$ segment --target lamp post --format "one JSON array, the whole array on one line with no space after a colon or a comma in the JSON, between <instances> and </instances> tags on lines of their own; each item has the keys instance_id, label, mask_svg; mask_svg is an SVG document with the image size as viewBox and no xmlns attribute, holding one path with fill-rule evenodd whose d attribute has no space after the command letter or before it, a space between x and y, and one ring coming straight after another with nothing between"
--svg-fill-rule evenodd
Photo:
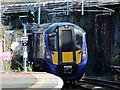
<instances>
[{"instance_id":1,"label":"lamp post","mask_svg":"<svg viewBox=\"0 0 120 90\"><path fill-rule=\"evenodd\" d=\"M66 21L68 21L69 11L69 0L67 0L67 10Z\"/></svg>"},{"instance_id":2,"label":"lamp post","mask_svg":"<svg viewBox=\"0 0 120 90\"><path fill-rule=\"evenodd\" d=\"M41 9L41 5L40 0L39 0L39 4L38 13L38 25L40 25L40 19Z\"/></svg>"},{"instance_id":3,"label":"lamp post","mask_svg":"<svg viewBox=\"0 0 120 90\"><path fill-rule=\"evenodd\" d=\"M80 14L84 15L84 0L82 0L82 13Z\"/></svg>"}]
</instances>

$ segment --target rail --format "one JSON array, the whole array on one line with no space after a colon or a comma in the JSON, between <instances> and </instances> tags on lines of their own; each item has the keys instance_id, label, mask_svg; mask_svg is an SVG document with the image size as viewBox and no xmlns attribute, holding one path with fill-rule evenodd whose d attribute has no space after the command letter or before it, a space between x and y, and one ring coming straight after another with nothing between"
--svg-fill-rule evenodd
<instances>
[{"instance_id":1,"label":"rail","mask_svg":"<svg viewBox=\"0 0 120 90\"><path fill-rule=\"evenodd\" d=\"M83 89L87 90L91 90L95 89L100 90L120 90L120 82L118 81L113 81L105 80L98 78L93 78L95 77L89 78L91 77L86 77L82 79L83 80L78 81L75 83L74 83L71 81L68 82L70 83L64 83L64 88L63 86L62 90L70 89L71 90L75 90L73 89L78 90L85 90Z\"/></svg>"},{"instance_id":2,"label":"rail","mask_svg":"<svg viewBox=\"0 0 120 90\"><path fill-rule=\"evenodd\" d=\"M112 81L104 80L96 78L86 78L88 77L82 79L84 80L82 82L91 84L96 85L102 87L113 89L115 89L119 90L120 88L120 82L116 81Z\"/></svg>"}]
</instances>

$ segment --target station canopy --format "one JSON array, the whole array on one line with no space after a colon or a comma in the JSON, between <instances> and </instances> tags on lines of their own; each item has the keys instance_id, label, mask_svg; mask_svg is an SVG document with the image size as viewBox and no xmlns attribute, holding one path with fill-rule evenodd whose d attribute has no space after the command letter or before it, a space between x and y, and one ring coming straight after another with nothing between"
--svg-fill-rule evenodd
<instances>
[{"instance_id":1,"label":"station canopy","mask_svg":"<svg viewBox=\"0 0 120 90\"><path fill-rule=\"evenodd\" d=\"M5 0L1 0L1 2L57 2L62 1L67 2L68 0ZM120 0L83 0L86 2L102 2L106 3L113 2L119 2L120 4ZM81 2L83 1L81 0L69 0L70 2L72 1Z\"/></svg>"},{"instance_id":2,"label":"station canopy","mask_svg":"<svg viewBox=\"0 0 120 90\"><path fill-rule=\"evenodd\" d=\"M48 2L61 1L67 1L65 0L0 0L3 2ZM68 0L71 1L73 0Z\"/></svg>"},{"instance_id":3,"label":"station canopy","mask_svg":"<svg viewBox=\"0 0 120 90\"><path fill-rule=\"evenodd\" d=\"M40 7L39 6L40 3L41 5L42 10L47 10L49 12L65 12L63 11L67 10L67 1L69 1L69 11L72 11L73 8L73 10L74 11L82 11L78 9L80 9L81 9L82 1L82 0L7 0L1 0L2 6L2 13L4 14L19 13L24 13L25 11L25 14L28 10L29 9L32 7L32 8L36 7ZM111 12L112 10L101 7L101 6L106 5L111 5L120 4L120 0L84 0L83 1L84 1L84 7L88 8L89 7L96 7L97 10L98 8L98 10L102 8L104 11L104 9L109 11ZM78 10L74 10L75 9L76 9Z\"/></svg>"}]
</instances>

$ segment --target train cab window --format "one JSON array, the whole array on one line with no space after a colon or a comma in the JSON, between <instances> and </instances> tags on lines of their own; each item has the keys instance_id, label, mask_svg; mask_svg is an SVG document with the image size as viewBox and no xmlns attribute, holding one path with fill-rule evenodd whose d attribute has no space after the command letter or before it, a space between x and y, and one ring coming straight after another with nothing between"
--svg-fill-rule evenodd
<instances>
[{"instance_id":1,"label":"train cab window","mask_svg":"<svg viewBox=\"0 0 120 90\"><path fill-rule=\"evenodd\" d=\"M56 38L56 34L49 34L48 39L48 43L50 50L54 50L53 51L57 50L57 45Z\"/></svg>"},{"instance_id":2,"label":"train cab window","mask_svg":"<svg viewBox=\"0 0 120 90\"><path fill-rule=\"evenodd\" d=\"M83 40L83 36L81 32L79 30L75 30L75 41L76 49L81 49L82 47Z\"/></svg>"},{"instance_id":3,"label":"train cab window","mask_svg":"<svg viewBox=\"0 0 120 90\"><path fill-rule=\"evenodd\" d=\"M72 30L62 30L61 40L62 42L62 51L65 52L73 51L73 41L72 34Z\"/></svg>"}]
</instances>

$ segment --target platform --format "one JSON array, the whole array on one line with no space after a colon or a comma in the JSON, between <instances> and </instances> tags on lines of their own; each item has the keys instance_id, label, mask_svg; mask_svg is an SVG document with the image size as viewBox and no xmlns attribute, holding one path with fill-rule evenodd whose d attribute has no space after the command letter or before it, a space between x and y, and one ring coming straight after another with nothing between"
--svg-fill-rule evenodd
<instances>
[{"instance_id":1,"label":"platform","mask_svg":"<svg viewBox=\"0 0 120 90\"><path fill-rule=\"evenodd\" d=\"M15 90L13 89L18 89L22 90L21 89L25 90L36 89L57 89L55 88L60 89L63 87L63 83L62 79L57 76L54 75L49 73L43 72L29 72L27 73L13 73L3 74L2 77L2 90L7 90L5 89L13 90L11 89Z\"/></svg>"}]
</instances>

